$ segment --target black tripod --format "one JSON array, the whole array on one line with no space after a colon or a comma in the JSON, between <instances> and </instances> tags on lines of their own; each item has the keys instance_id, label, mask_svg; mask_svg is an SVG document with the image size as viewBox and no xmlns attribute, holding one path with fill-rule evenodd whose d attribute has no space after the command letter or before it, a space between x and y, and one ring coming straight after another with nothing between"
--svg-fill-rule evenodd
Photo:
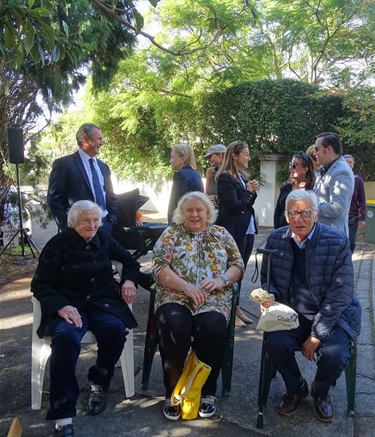
<instances>
[{"instance_id":1,"label":"black tripod","mask_svg":"<svg viewBox=\"0 0 375 437\"><path fill-rule=\"evenodd\" d=\"M31 252L34 258L36 258L35 252L39 254L40 253L37 247L30 236L27 233L23 226L22 207L22 201L20 189L20 181L18 163L16 163L17 191L18 196L19 222L19 227L16 232L0 252L1 256L5 250L10 246L15 238L20 235L21 250L22 257L25 257L25 242L29 247Z\"/></svg>"}]
</instances>

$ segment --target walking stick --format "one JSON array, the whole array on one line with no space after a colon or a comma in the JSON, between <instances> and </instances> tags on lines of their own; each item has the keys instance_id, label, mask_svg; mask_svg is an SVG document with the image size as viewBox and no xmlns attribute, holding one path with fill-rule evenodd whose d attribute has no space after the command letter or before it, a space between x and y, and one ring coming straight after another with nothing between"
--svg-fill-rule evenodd
<instances>
[{"instance_id":1,"label":"walking stick","mask_svg":"<svg viewBox=\"0 0 375 437\"><path fill-rule=\"evenodd\" d=\"M258 401L258 416L256 426L259 430L263 428L263 411L264 383L265 361L265 347L266 331L263 334L261 357L260 374L259 378ZM268 255L267 270L267 276L266 287L268 293L270 290L270 282L271 264L272 256L277 254L279 252L278 249L264 249L258 248L256 251L257 254L260 253Z\"/></svg>"}]
</instances>

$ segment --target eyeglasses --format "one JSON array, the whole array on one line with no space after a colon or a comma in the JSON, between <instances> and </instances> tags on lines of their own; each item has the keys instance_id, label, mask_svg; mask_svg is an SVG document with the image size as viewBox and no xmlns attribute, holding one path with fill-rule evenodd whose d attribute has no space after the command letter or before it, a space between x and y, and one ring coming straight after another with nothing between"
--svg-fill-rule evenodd
<instances>
[{"instance_id":1,"label":"eyeglasses","mask_svg":"<svg viewBox=\"0 0 375 437\"><path fill-rule=\"evenodd\" d=\"M298 216L299 216L304 219L305 218L310 218L313 212L312 210L306 210L298 211L290 210L292 211L287 211L288 217L294 220L298 218Z\"/></svg>"},{"instance_id":2,"label":"eyeglasses","mask_svg":"<svg viewBox=\"0 0 375 437\"><path fill-rule=\"evenodd\" d=\"M290 162L289 165L289 167L293 168L294 169L295 169L301 165L299 164L298 164Z\"/></svg>"}]
</instances>

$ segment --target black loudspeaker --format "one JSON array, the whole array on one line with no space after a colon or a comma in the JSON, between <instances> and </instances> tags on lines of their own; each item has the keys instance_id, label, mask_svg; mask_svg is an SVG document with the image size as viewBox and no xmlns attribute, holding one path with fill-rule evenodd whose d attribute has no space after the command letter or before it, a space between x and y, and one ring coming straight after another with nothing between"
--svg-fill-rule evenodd
<instances>
[{"instance_id":1,"label":"black loudspeaker","mask_svg":"<svg viewBox=\"0 0 375 437\"><path fill-rule=\"evenodd\" d=\"M8 129L8 146L9 162L13 164L24 164L24 146L23 133L22 128L15 126L10 126Z\"/></svg>"}]
</instances>

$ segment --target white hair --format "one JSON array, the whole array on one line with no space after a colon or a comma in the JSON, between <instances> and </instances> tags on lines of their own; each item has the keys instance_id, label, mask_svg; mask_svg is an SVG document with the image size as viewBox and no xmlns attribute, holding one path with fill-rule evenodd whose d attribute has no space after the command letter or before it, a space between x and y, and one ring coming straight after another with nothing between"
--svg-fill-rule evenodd
<instances>
[{"instance_id":1,"label":"white hair","mask_svg":"<svg viewBox=\"0 0 375 437\"><path fill-rule=\"evenodd\" d=\"M74 228L77 223L77 221L78 217L81 212L86 210L97 209L100 219L100 225L101 225L103 214L103 210L95 203L89 200L81 200L76 202L71 206L71 207L68 213L67 221L68 225L70 228Z\"/></svg>"}]
</instances>

